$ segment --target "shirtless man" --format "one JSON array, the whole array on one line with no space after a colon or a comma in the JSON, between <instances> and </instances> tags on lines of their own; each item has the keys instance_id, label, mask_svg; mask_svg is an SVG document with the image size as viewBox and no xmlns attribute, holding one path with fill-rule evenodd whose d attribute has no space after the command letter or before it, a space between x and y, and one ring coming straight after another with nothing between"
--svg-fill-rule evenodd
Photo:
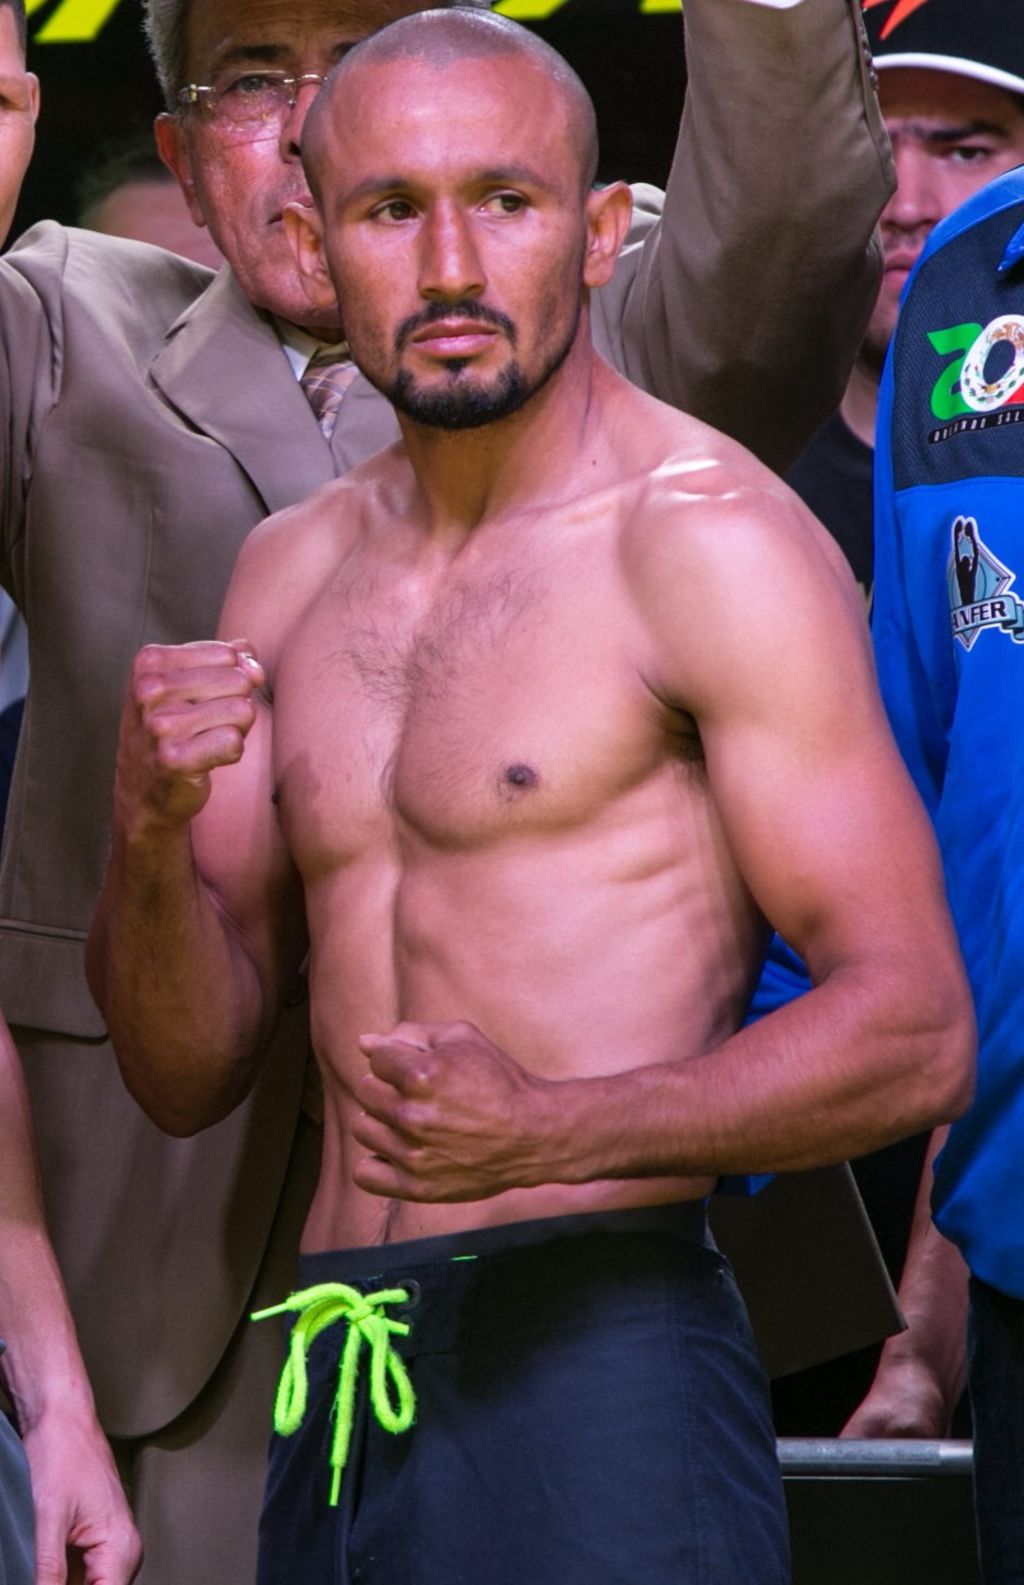
<instances>
[{"instance_id":1,"label":"shirtless man","mask_svg":"<svg viewBox=\"0 0 1024 1585\"><path fill-rule=\"evenodd\" d=\"M304 1239L303 1280L264 1513L259 1582L365 1580L596 1585L622 1580L778 1585L788 1578L784 1513L764 1388L730 1272L706 1238L702 1201L718 1173L828 1163L962 1110L971 1089L971 1018L927 824L891 744L875 692L860 598L837 549L778 481L727 439L631 388L591 351L587 293L608 278L629 217L625 188L593 189L595 123L582 86L548 48L496 16L453 12L407 18L352 51L309 115L304 158L320 210L290 214L291 238L313 302L341 293L352 356L398 409L403 441L254 533L241 555L223 613L224 640L141 652L122 717L113 854L91 949L91 974L131 1090L164 1128L188 1133L226 1114L254 1081L261 1038L309 938L312 1023L325 1088L325 1163ZM767 917L807 954L818 988L757 1028L737 1032L765 945ZM364 1339L378 1378L352 1402L352 1370Z\"/></svg>"}]
</instances>

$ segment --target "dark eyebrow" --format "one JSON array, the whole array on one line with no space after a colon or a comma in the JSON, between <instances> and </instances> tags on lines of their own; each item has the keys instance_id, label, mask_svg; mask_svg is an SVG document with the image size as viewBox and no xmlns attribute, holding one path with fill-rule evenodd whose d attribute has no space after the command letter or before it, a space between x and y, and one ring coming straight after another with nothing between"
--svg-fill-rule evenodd
<instances>
[{"instance_id":1,"label":"dark eyebrow","mask_svg":"<svg viewBox=\"0 0 1024 1585\"><path fill-rule=\"evenodd\" d=\"M523 185L535 187L545 192L554 194L559 190L554 184L543 177L532 167L518 165L486 170L478 174L478 179L482 185Z\"/></svg>"},{"instance_id":2,"label":"dark eyebrow","mask_svg":"<svg viewBox=\"0 0 1024 1585\"><path fill-rule=\"evenodd\" d=\"M397 174L392 176L378 177L370 177L344 192L342 201L347 204L387 193L404 192L409 190L412 185L408 178Z\"/></svg>"},{"instance_id":3,"label":"dark eyebrow","mask_svg":"<svg viewBox=\"0 0 1024 1585\"><path fill-rule=\"evenodd\" d=\"M924 144L929 145L962 141L971 137L982 135L993 136L1004 140L1008 138L1009 132L1007 128L998 124L978 119L966 123L930 128L912 124L908 130Z\"/></svg>"},{"instance_id":4,"label":"dark eyebrow","mask_svg":"<svg viewBox=\"0 0 1024 1585\"><path fill-rule=\"evenodd\" d=\"M556 196L560 190L530 167L520 166L510 166L473 173L472 183L481 187L502 186L528 186ZM383 194L415 192L419 185L415 179L397 173L389 176L369 177L344 193L343 203L354 203Z\"/></svg>"}]
</instances>

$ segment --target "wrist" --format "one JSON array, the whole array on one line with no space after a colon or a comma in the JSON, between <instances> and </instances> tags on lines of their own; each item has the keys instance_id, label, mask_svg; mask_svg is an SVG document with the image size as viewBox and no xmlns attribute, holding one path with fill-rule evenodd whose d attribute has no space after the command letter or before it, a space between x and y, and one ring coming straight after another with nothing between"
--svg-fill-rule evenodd
<instances>
[{"instance_id":1,"label":"wrist","mask_svg":"<svg viewBox=\"0 0 1024 1585\"><path fill-rule=\"evenodd\" d=\"M76 1343L71 1338L55 1345L52 1335L48 1340L46 1361L20 1357L16 1343L9 1343L8 1352L4 1357L4 1380L13 1405L19 1429L23 1437L36 1433L45 1433L52 1427L82 1426L90 1431L98 1425L94 1399Z\"/></svg>"},{"instance_id":2,"label":"wrist","mask_svg":"<svg viewBox=\"0 0 1024 1585\"><path fill-rule=\"evenodd\" d=\"M944 1401L951 1404L956 1401L962 1386L962 1356L956 1353L952 1356L929 1336L923 1336L921 1329L912 1325L905 1331L886 1339L881 1352L879 1366L888 1373L906 1378L915 1378L923 1386L927 1385Z\"/></svg>"},{"instance_id":3,"label":"wrist","mask_svg":"<svg viewBox=\"0 0 1024 1585\"><path fill-rule=\"evenodd\" d=\"M112 843L112 851L130 859L134 865L145 863L148 856L166 863L166 856L180 848L191 849L190 818L168 804L134 799L122 795L115 797Z\"/></svg>"},{"instance_id":4,"label":"wrist","mask_svg":"<svg viewBox=\"0 0 1024 1585\"><path fill-rule=\"evenodd\" d=\"M529 1132L532 1165L530 1185L549 1183L577 1184L619 1175L625 1170L615 1147L621 1142L623 1107L616 1099L615 1076L560 1080L532 1079L536 1094Z\"/></svg>"}]
</instances>

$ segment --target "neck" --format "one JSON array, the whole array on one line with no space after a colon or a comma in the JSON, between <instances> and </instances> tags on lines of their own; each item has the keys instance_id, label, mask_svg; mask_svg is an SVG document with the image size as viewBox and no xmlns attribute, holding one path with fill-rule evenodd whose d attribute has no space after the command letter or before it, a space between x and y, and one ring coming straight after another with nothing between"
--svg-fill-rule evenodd
<instances>
[{"instance_id":1,"label":"neck","mask_svg":"<svg viewBox=\"0 0 1024 1585\"><path fill-rule=\"evenodd\" d=\"M853 434L866 445L874 449L879 384L877 374L873 368L859 357L851 372L839 409L841 417Z\"/></svg>"},{"instance_id":2,"label":"neck","mask_svg":"<svg viewBox=\"0 0 1024 1585\"><path fill-rule=\"evenodd\" d=\"M605 373L591 345L585 319L566 359L544 385L515 414L478 428L448 431L426 426L398 414L404 443L422 498L427 527L432 538L453 540L457 548L481 522L540 508L565 498L589 449L596 404Z\"/></svg>"}]
</instances>

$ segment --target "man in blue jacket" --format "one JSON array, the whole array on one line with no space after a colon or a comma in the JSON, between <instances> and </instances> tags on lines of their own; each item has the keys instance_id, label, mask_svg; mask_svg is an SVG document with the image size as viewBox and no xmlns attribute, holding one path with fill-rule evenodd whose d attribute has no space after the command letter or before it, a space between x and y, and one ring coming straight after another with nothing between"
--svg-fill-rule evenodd
<instances>
[{"instance_id":1,"label":"man in blue jacket","mask_svg":"<svg viewBox=\"0 0 1024 1585\"><path fill-rule=\"evenodd\" d=\"M905 1402L938 1395L962 1337L963 1258L969 1271L968 1369L975 1425L975 1473L980 1551L985 1585L1024 1580L1024 898L1019 880L1024 860L1024 607L1024 167L986 187L932 234L905 301L882 389L877 450L875 625L880 681L898 741L940 836L950 898L979 1014L979 1079L974 1107L950 1131L939 1156L930 1198L935 1223L920 1215L901 1290L911 1319L910 1333L888 1347L871 1398L878 1428L891 1430Z\"/></svg>"}]
</instances>

